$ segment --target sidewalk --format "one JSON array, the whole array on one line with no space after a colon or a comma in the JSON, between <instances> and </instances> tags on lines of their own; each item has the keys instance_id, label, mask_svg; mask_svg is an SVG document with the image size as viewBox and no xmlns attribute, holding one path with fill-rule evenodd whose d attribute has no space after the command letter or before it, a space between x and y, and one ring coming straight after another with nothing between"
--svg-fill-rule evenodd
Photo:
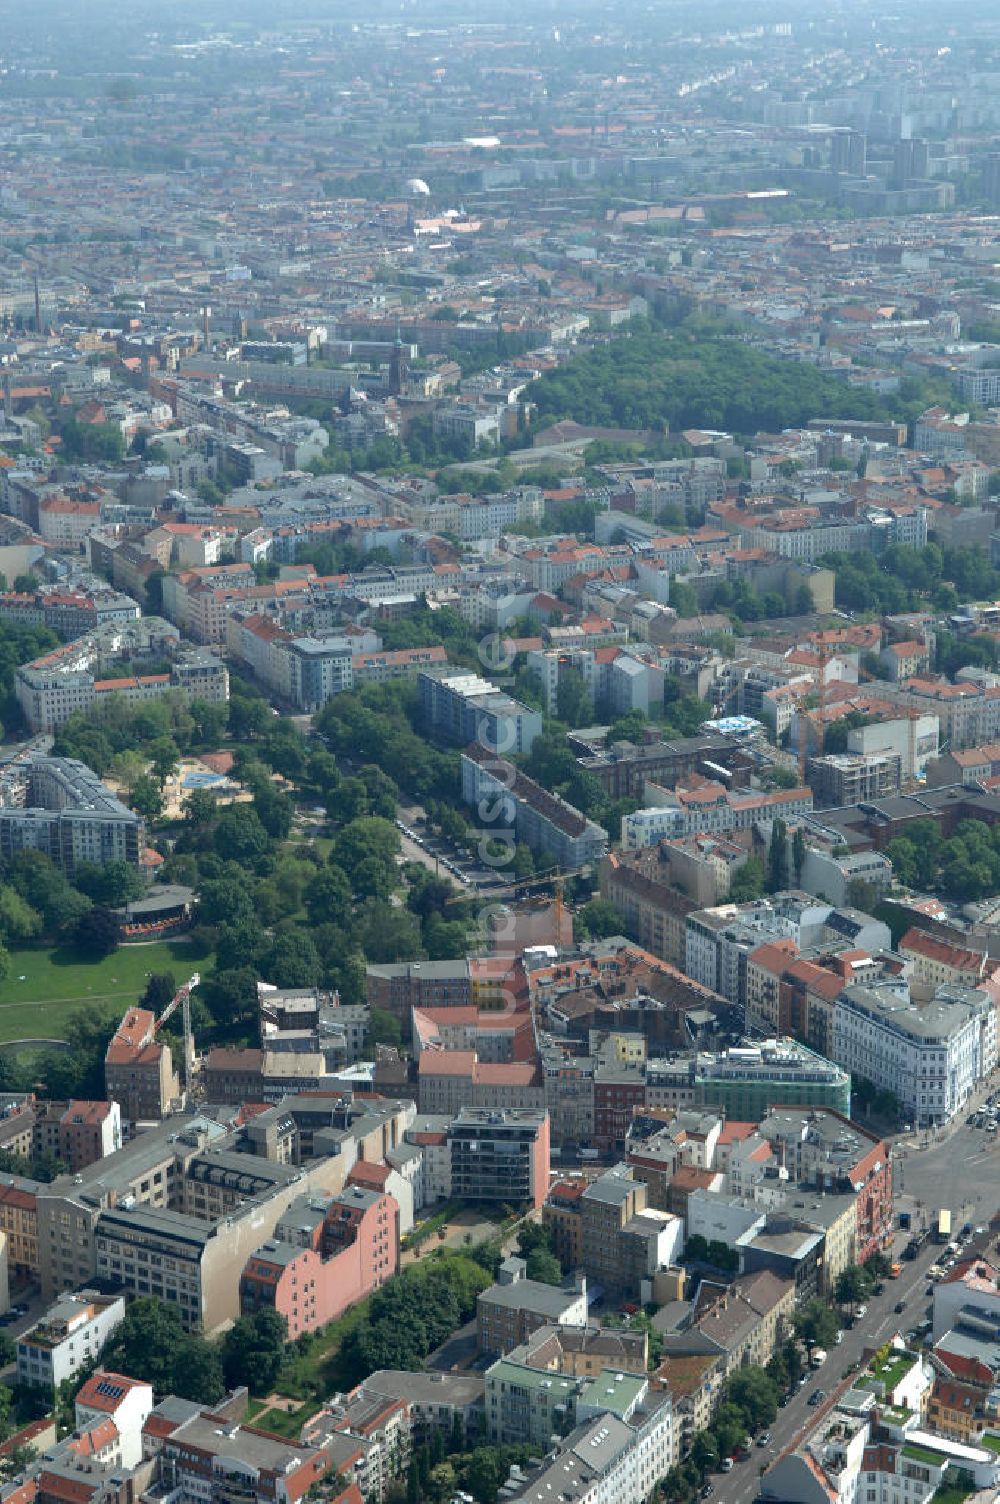
<instances>
[{"instance_id":1,"label":"sidewalk","mask_svg":"<svg viewBox=\"0 0 1000 1504\"><path fill-rule=\"evenodd\" d=\"M928 1129L917 1129L909 1134L900 1134L892 1137L892 1147L902 1146L908 1151L920 1152L925 1148L945 1142L960 1129L964 1129L969 1117L983 1106L989 1097L997 1088L996 1071L976 1089L965 1102L959 1112L945 1125Z\"/></svg>"}]
</instances>

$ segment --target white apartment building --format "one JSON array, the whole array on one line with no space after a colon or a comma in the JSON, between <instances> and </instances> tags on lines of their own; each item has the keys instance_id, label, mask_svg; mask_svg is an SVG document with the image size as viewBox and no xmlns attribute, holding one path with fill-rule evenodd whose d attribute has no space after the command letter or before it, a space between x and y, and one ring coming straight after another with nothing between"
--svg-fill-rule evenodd
<instances>
[{"instance_id":1,"label":"white apartment building","mask_svg":"<svg viewBox=\"0 0 1000 1504\"><path fill-rule=\"evenodd\" d=\"M890 860L880 852L874 850L834 857L832 850L807 844L805 857L800 876L800 884L806 891L816 894L822 893L837 905L848 903L851 883L859 880L868 883L881 892L889 889L892 881L892 868ZM807 827L806 841L810 839ZM790 851L789 861L794 860Z\"/></svg>"},{"instance_id":2,"label":"white apartment building","mask_svg":"<svg viewBox=\"0 0 1000 1504\"><path fill-rule=\"evenodd\" d=\"M544 493L539 487L525 486L497 494L480 497L467 496L435 499L421 504L405 505L398 510L415 525L434 532L452 531L464 541L493 538L523 522L541 522L544 506Z\"/></svg>"},{"instance_id":3,"label":"white apartment building","mask_svg":"<svg viewBox=\"0 0 1000 1504\"><path fill-rule=\"evenodd\" d=\"M644 1504L676 1459L677 1443L670 1396L649 1396L642 1404L650 1406L630 1413L628 1421L608 1410L575 1427L517 1494L507 1496L511 1504L552 1504L553 1500L571 1498L575 1504Z\"/></svg>"},{"instance_id":4,"label":"white apartment building","mask_svg":"<svg viewBox=\"0 0 1000 1504\"><path fill-rule=\"evenodd\" d=\"M101 508L99 503L75 501L59 496L49 496L39 502L38 534L47 542L58 549L77 553L84 548L87 536L101 523Z\"/></svg>"},{"instance_id":5,"label":"white apartment building","mask_svg":"<svg viewBox=\"0 0 1000 1504\"><path fill-rule=\"evenodd\" d=\"M142 1428L153 1407L153 1389L151 1384L128 1376L98 1369L78 1391L75 1403L75 1419L77 1430L88 1431L108 1420L112 1420L118 1434L109 1460L113 1465L128 1468L137 1467L143 1456Z\"/></svg>"},{"instance_id":6,"label":"white apartment building","mask_svg":"<svg viewBox=\"0 0 1000 1504\"><path fill-rule=\"evenodd\" d=\"M77 711L86 711L110 697L120 697L130 704L143 703L177 690L190 697L221 703L229 698L228 672L223 663L210 653L180 647L177 629L157 618L108 622L17 669L14 691L28 727L34 733L52 732ZM128 656L137 659L170 658L170 672L123 678L102 678L121 658Z\"/></svg>"},{"instance_id":7,"label":"white apartment building","mask_svg":"<svg viewBox=\"0 0 1000 1504\"><path fill-rule=\"evenodd\" d=\"M761 1477L757 1498L764 1504L881 1504L930 1504L938 1489L954 1479L952 1468L970 1475L973 1487L992 1498L1000 1470L996 1453L984 1445L959 1443L922 1427L920 1392L926 1390L929 1379L918 1362L911 1371L915 1382L891 1389L890 1403L881 1407L872 1390L859 1387L847 1391L795 1448L783 1452Z\"/></svg>"},{"instance_id":8,"label":"white apartment building","mask_svg":"<svg viewBox=\"0 0 1000 1504\"><path fill-rule=\"evenodd\" d=\"M435 1115L419 1114L405 1131L405 1143L420 1150L421 1162L414 1193L416 1209L450 1200L452 1194L451 1150L448 1138L448 1128L452 1119L447 1115Z\"/></svg>"},{"instance_id":9,"label":"white apartment building","mask_svg":"<svg viewBox=\"0 0 1000 1504\"><path fill-rule=\"evenodd\" d=\"M723 834L730 831L744 829L779 816L789 821L811 813L813 805L812 790L804 787L765 793L754 791L731 791L721 784L702 779L690 787L661 788L651 782L645 783L645 797L656 802L621 818L621 838L623 849L634 850L654 844L663 839L673 839L696 834Z\"/></svg>"},{"instance_id":10,"label":"white apartment building","mask_svg":"<svg viewBox=\"0 0 1000 1504\"><path fill-rule=\"evenodd\" d=\"M973 1307L980 1320L1000 1321L1000 1270L994 1262L985 1257L977 1257L959 1265L935 1285L933 1301L933 1337L936 1342L955 1326L963 1309Z\"/></svg>"},{"instance_id":11,"label":"white apartment building","mask_svg":"<svg viewBox=\"0 0 1000 1504\"><path fill-rule=\"evenodd\" d=\"M891 754L900 756L903 778L921 777L929 760L937 757L941 731L941 722L937 713L921 713L917 712L897 719L881 718L872 724L851 730L848 734L847 748L849 753L862 755Z\"/></svg>"},{"instance_id":12,"label":"white apartment building","mask_svg":"<svg viewBox=\"0 0 1000 1504\"><path fill-rule=\"evenodd\" d=\"M997 1061L996 1011L987 995L968 988L941 988L929 1005L913 1006L906 983L888 983L870 987L848 987L833 1004L833 1059L852 1073L869 1079L876 1087L892 1091L900 1100L908 1117L918 1126L948 1122L970 1096L977 1082L990 1072Z\"/></svg>"},{"instance_id":13,"label":"white apartment building","mask_svg":"<svg viewBox=\"0 0 1000 1504\"><path fill-rule=\"evenodd\" d=\"M825 938L825 927L834 913L833 905L805 893L791 891L743 904L726 904L695 911L685 917L685 973L692 979L735 1002L746 1003L748 958L764 942L791 939L799 950L819 943ZM880 949L889 944L888 929L878 920L853 923L845 932L859 947Z\"/></svg>"},{"instance_id":14,"label":"white apartment building","mask_svg":"<svg viewBox=\"0 0 1000 1504\"><path fill-rule=\"evenodd\" d=\"M657 704L663 704L663 670L659 666L622 649L610 659L587 648L531 649L526 656L527 669L540 683L547 713L557 714L560 676L568 668L576 669L582 675L591 701L606 698L615 712L623 714L635 709L650 715Z\"/></svg>"},{"instance_id":15,"label":"white apartment building","mask_svg":"<svg viewBox=\"0 0 1000 1504\"><path fill-rule=\"evenodd\" d=\"M433 423L435 434L445 439L464 441L476 449L485 442L499 441L501 434L498 416L493 412L481 410L466 404L456 404L450 407L436 410L433 415Z\"/></svg>"},{"instance_id":16,"label":"white apartment building","mask_svg":"<svg viewBox=\"0 0 1000 1504\"><path fill-rule=\"evenodd\" d=\"M97 1359L112 1334L124 1319L125 1301L123 1296L111 1297L86 1290L79 1293L64 1295L53 1304L41 1319L17 1340L17 1375L19 1383L54 1392L63 1381L71 1378Z\"/></svg>"},{"instance_id":17,"label":"white apartment building","mask_svg":"<svg viewBox=\"0 0 1000 1504\"><path fill-rule=\"evenodd\" d=\"M847 1394L843 1405L824 1418L797 1448L777 1459L761 1479L759 1499L785 1504L855 1504L870 1500L885 1504L928 1504L941 1478L941 1469L919 1469L901 1459L897 1472L895 1453L887 1449L873 1449L869 1468L865 1470L865 1457L871 1442L871 1417L864 1409L851 1403L853 1395Z\"/></svg>"},{"instance_id":18,"label":"white apartment building","mask_svg":"<svg viewBox=\"0 0 1000 1504\"><path fill-rule=\"evenodd\" d=\"M967 428L969 421L969 412L950 414L940 408L931 408L916 420L914 434L914 448L918 453L939 456L965 453L968 441Z\"/></svg>"},{"instance_id":19,"label":"white apartment building","mask_svg":"<svg viewBox=\"0 0 1000 1504\"><path fill-rule=\"evenodd\" d=\"M953 750L986 744L1000 738L1000 689L967 682L952 684L931 678L914 678L902 684L879 684L877 698L905 710L916 712L921 722L928 723L928 731L922 739L924 746L929 739L931 717L937 719L940 741L950 742ZM891 743L883 733L892 722L883 721L862 729L867 735L849 732L848 751L904 750ZM913 757L914 772L920 772L926 759L921 748L917 748ZM927 756L937 756L937 746ZM908 766L904 754L904 772Z\"/></svg>"}]
</instances>

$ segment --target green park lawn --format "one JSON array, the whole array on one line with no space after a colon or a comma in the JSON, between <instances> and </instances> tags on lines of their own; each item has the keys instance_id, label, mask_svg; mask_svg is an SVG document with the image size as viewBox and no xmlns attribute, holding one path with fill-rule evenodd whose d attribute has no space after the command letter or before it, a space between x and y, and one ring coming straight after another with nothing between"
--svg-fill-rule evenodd
<instances>
[{"instance_id":1,"label":"green park lawn","mask_svg":"<svg viewBox=\"0 0 1000 1504\"><path fill-rule=\"evenodd\" d=\"M75 1010L90 1003L124 1005L139 999L149 973L173 972L179 984L195 970L204 970L204 964L193 960L189 944L176 940L124 947L99 962L82 959L71 945L50 949L20 949L11 951L8 974L0 984L0 1043L25 1038L64 1038L66 1022Z\"/></svg>"}]
</instances>

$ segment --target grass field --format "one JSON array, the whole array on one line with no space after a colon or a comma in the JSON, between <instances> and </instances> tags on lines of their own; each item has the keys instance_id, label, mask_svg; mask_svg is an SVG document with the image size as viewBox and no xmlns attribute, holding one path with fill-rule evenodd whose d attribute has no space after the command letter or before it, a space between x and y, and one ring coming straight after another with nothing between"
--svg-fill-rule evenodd
<instances>
[{"instance_id":1,"label":"grass field","mask_svg":"<svg viewBox=\"0 0 1000 1504\"><path fill-rule=\"evenodd\" d=\"M66 1021L79 1006L91 1003L124 1005L141 997L149 972L172 972L179 983L205 964L193 960L189 944L179 940L124 947L98 963L82 959L72 946L51 950L13 949L6 979L0 985L0 1043L23 1038L63 1038Z\"/></svg>"}]
</instances>

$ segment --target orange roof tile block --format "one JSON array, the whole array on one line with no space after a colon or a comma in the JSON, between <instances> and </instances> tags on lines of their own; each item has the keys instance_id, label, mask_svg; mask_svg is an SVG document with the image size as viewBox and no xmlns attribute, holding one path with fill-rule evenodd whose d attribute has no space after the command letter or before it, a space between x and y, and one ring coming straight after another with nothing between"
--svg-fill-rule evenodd
<instances>
[{"instance_id":1,"label":"orange roof tile block","mask_svg":"<svg viewBox=\"0 0 1000 1504\"><path fill-rule=\"evenodd\" d=\"M85 1408L102 1411L110 1415L115 1414L122 1402L131 1391L148 1387L145 1382L125 1375L98 1369L84 1384L76 1395L76 1404Z\"/></svg>"},{"instance_id":2,"label":"orange roof tile block","mask_svg":"<svg viewBox=\"0 0 1000 1504\"><path fill-rule=\"evenodd\" d=\"M150 1010L134 1007L127 1011L108 1047L105 1059L107 1064L125 1064L136 1057L143 1048L152 1043L155 1029L155 1016Z\"/></svg>"}]
</instances>

